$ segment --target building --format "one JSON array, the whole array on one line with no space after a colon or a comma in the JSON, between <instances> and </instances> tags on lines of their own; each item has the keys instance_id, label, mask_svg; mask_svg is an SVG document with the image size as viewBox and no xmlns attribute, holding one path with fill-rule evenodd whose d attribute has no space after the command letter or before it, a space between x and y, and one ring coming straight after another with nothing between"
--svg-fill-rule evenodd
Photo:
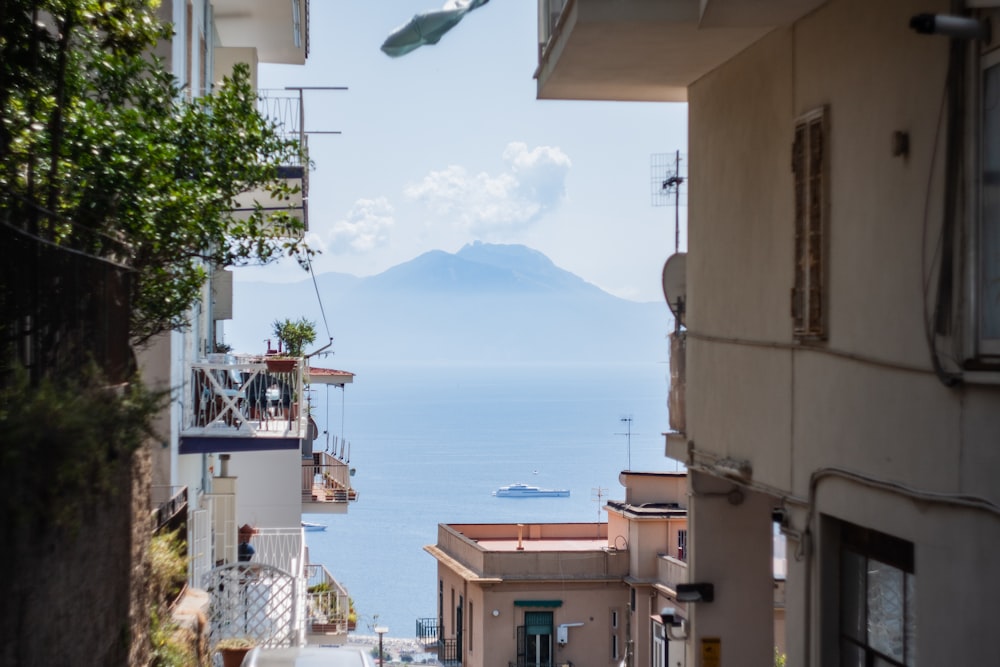
<instances>
[{"instance_id":1,"label":"building","mask_svg":"<svg viewBox=\"0 0 1000 667\"><path fill-rule=\"evenodd\" d=\"M688 605L678 597L678 585L687 583L687 486L685 473L649 473L625 471L620 476L627 497L607 502L608 523L530 524L439 524L437 543L424 549L438 561L438 618L420 620L421 634L437 641L438 657L443 663L477 667L569 665L685 665L685 645L680 638ZM675 609L676 627L662 617L663 608Z\"/></svg>"},{"instance_id":2,"label":"building","mask_svg":"<svg viewBox=\"0 0 1000 667\"><path fill-rule=\"evenodd\" d=\"M776 524L787 538L789 554L785 593L788 665L999 664L1000 648L988 641L1000 576L988 559L1000 543L997 436L1000 431L1000 290L996 200L997 58L994 3L833 0L738 2L728 0L603 3L598 0L541 0L538 98L677 101L689 104L688 235L684 326L674 337L674 406L666 452L690 469L688 649L690 665L769 664L772 659L772 535Z\"/></svg>"},{"instance_id":3,"label":"building","mask_svg":"<svg viewBox=\"0 0 1000 667\"><path fill-rule=\"evenodd\" d=\"M348 628L349 596L324 566L310 562L303 533L302 512L342 514L357 496L343 449L313 451L318 429L310 417L310 392L321 385L342 389L354 379L349 372L310 367L306 358L283 358L275 350L244 351L252 354L230 354L223 342L223 322L232 318L232 274L221 267L205 266L209 275L200 302L190 311L190 329L162 335L138 353L146 382L170 390L172 399L156 426L164 438L152 447L153 505L162 516L185 512L190 566L189 585L210 593L210 641L245 634L266 645L299 645L310 636L329 644L344 641ZM309 52L309 1L275 2L268 0L165 0L160 6L160 18L175 25L175 38L158 50L187 96L196 97L212 90L239 62L248 65L254 88L260 63L303 65ZM299 189L291 198L277 203L260 192L248 192L233 204L237 215L258 205L267 210L280 208L299 218L308 230L308 169L301 163L282 166L278 175ZM258 91L259 111L306 148L302 91Z\"/></svg>"}]
</instances>

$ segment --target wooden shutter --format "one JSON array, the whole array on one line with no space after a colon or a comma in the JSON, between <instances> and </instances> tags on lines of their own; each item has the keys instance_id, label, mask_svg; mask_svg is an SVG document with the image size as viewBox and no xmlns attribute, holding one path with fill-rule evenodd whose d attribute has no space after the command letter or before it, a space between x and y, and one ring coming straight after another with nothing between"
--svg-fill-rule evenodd
<instances>
[{"instance_id":1,"label":"wooden shutter","mask_svg":"<svg viewBox=\"0 0 1000 667\"><path fill-rule=\"evenodd\" d=\"M826 237L827 183L828 179L826 154L827 130L827 116L825 108L804 115L796 124L792 152L792 166L794 186L794 283L791 295L791 312L794 334L797 338L822 339L826 337Z\"/></svg>"}]
</instances>

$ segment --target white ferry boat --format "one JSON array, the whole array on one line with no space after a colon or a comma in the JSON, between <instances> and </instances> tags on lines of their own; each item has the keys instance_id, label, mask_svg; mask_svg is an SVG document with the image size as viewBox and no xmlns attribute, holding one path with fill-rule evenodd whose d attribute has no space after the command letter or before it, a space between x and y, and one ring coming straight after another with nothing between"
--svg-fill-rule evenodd
<instances>
[{"instance_id":1,"label":"white ferry boat","mask_svg":"<svg viewBox=\"0 0 1000 667\"><path fill-rule=\"evenodd\" d=\"M521 483L516 483L501 487L491 494L497 497L568 497L571 492L567 489L546 489Z\"/></svg>"}]
</instances>

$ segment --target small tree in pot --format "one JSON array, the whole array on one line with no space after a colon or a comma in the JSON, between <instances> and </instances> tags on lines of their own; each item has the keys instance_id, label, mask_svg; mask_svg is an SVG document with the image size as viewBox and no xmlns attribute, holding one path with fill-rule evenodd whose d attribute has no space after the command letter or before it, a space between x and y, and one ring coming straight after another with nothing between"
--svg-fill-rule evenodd
<instances>
[{"instance_id":1,"label":"small tree in pot","mask_svg":"<svg viewBox=\"0 0 1000 667\"><path fill-rule=\"evenodd\" d=\"M314 343L316 339L315 323L303 317L294 321L290 319L280 320L275 320L272 324L273 335L279 340L285 354L294 357L303 357L305 346Z\"/></svg>"}]
</instances>

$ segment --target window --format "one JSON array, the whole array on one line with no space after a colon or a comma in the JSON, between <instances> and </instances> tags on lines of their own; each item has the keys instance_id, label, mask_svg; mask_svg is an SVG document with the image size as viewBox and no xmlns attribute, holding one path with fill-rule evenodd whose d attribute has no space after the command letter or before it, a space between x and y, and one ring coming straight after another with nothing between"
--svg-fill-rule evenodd
<instances>
[{"instance_id":1,"label":"window","mask_svg":"<svg viewBox=\"0 0 1000 667\"><path fill-rule=\"evenodd\" d=\"M677 531L677 558L682 561L686 561L687 553L687 529L683 529Z\"/></svg>"},{"instance_id":2,"label":"window","mask_svg":"<svg viewBox=\"0 0 1000 667\"><path fill-rule=\"evenodd\" d=\"M827 156L828 114L825 108L820 108L801 117L796 121L792 154L792 166L794 185L794 241L795 258L791 311L795 338L802 340L823 340L827 334L825 285L826 281L826 226L828 194L827 189Z\"/></svg>"},{"instance_id":3,"label":"window","mask_svg":"<svg viewBox=\"0 0 1000 667\"><path fill-rule=\"evenodd\" d=\"M975 334L975 357L1000 357L1000 52L994 51L983 56L981 60L981 123L979 153L979 214L973 230L975 249L975 278L971 287L973 309L971 327Z\"/></svg>"},{"instance_id":4,"label":"window","mask_svg":"<svg viewBox=\"0 0 1000 667\"><path fill-rule=\"evenodd\" d=\"M916 664L916 592L912 543L875 531L843 523L841 529L839 603L839 631L840 665L847 667L906 667Z\"/></svg>"}]
</instances>

